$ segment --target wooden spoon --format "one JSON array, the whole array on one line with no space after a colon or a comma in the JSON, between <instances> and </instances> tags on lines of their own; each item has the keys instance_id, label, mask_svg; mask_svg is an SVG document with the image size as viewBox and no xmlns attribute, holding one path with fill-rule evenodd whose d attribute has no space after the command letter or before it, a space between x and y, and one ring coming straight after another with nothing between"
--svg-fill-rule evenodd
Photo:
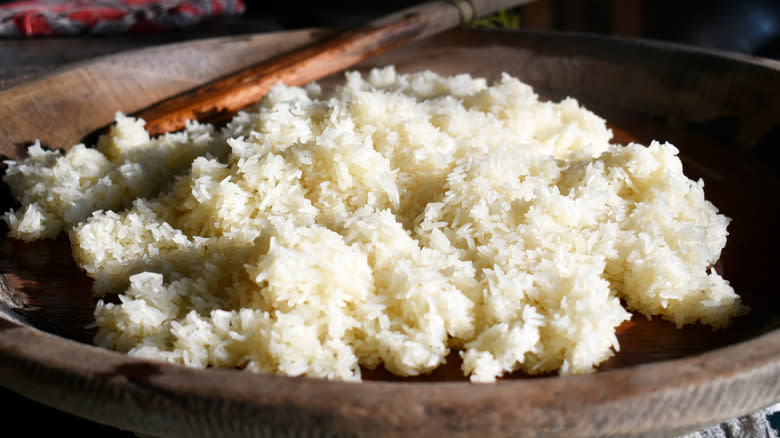
<instances>
[{"instance_id":1,"label":"wooden spoon","mask_svg":"<svg viewBox=\"0 0 780 438\"><path fill-rule=\"evenodd\" d=\"M343 32L313 44L269 59L246 69L158 103L133 115L146 121L146 129L153 136L182 129L188 120L194 120L214 122L225 121L240 109L257 102L274 86L281 83L291 86L303 85L354 65L363 60L404 44L427 37L469 22L480 16L527 3L533 0L444 0L428 2L405 9L374 21L363 27Z\"/></svg>"}]
</instances>

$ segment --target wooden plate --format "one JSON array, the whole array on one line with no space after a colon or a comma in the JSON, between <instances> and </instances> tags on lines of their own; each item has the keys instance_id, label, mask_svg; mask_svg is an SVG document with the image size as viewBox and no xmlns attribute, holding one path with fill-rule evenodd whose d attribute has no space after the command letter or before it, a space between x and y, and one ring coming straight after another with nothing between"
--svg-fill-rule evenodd
<instances>
[{"instance_id":1,"label":"wooden plate","mask_svg":"<svg viewBox=\"0 0 780 438\"><path fill-rule=\"evenodd\" d=\"M161 437L321 435L396 437L448 435L452 437L518 437L631 435L668 436L740 416L780 401L780 296L775 275L778 258L778 151L780 139L780 63L701 51L673 45L571 34L458 30L397 50L360 65L361 70L392 63L402 72L429 68L443 74L466 72L494 79L504 70L531 84L542 95L557 100L570 94L611 121L619 140L667 140L679 146L688 176L704 179L708 198L731 218L730 239L718 267L753 311L722 332L692 325L681 330L657 319L636 318L620 327L621 352L592 375L535 377L513 376L493 384L475 385L445 369L423 379L397 380L377 370L366 383L356 384L213 369L201 370L131 358L90 345L89 324L93 305L87 280L72 263L65 238L26 244L2 237L0 251L0 384L27 397L86 418L141 434ZM317 30L218 38L122 53L75 65L0 93L0 153L12 158L24 157L26 145L38 138L46 145L66 148L113 119L115 111L134 112L158 100L318 37ZM7 210L12 202L5 192L2 207ZM338 75L322 82L331 85L342 78Z\"/></svg>"}]
</instances>

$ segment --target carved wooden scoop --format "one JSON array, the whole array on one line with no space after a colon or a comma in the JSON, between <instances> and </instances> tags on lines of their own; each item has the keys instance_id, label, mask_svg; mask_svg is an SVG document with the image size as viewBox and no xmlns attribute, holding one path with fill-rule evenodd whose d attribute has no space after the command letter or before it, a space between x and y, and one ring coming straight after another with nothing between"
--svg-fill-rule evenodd
<instances>
[{"instance_id":1,"label":"carved wooden scoop","mask_svg":"<svg viewBox=\"0 0 780 438\"><path fill-rule=\"evenodd\" d=\"M292 86L305 84L354 65L361 61L401 45L433 35L471 21L480 16L527 3L533 0L443 0L423 3L379 19L363 27L342 32L311 45L269 59L246 69L160 102L133 115L145 119L147 131L153 136L182 129L188 120L195 120L213 122L225 121L237 111L259 101L274 86L280 83Z\"/></svg>"}]
</instances>

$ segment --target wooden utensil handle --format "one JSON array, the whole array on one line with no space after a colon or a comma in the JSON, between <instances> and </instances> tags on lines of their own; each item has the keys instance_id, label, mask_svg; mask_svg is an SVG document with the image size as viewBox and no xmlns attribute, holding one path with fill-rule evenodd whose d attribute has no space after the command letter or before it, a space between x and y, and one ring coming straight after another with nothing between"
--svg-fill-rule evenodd
<instances>
[{"instance_id":1,"label":"wooden utensil handle","mask_svg":"<svg viewBox=\"0 0 780 438\"><path fill-rule=\"evenodd\" d=\"M527 3L532 0L461 0L443 1L430 2L408 8L375 21L364 27L344 32L309 46L274 57L236 73L163 101L133 115L146 121L146 129L153 136L182 129L188 120L223 121L239 110L259 101L274 86L281 83L291 86L302 85L352 66L363 60L417 39L421 39L457 26L464 21L470 21L478 16Z\"/></svg>"}]
</instances>

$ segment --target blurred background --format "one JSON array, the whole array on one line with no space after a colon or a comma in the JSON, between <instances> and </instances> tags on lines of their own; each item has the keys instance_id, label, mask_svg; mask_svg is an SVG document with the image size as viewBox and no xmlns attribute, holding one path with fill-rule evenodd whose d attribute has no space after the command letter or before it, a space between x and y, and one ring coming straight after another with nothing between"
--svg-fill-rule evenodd
<instances>
[{"instance_id":1,"label":"blurred background","mask_svg":"<svg viewBox=\"0 0 780 438\"><path fill-rule=\"evenodd\" d=\"M156 34L157 39L327 26L332 27L350 27L421 1L409 0L383 0L379 1L347 0L333 2L224 0L39 0L14 1L0 0L0 37L25 38L25 30L35 36L49 36L66 34L87 35ZM780 0L688 0L537 0L509 11L513 19L512 25L528 28L593 33L664 40L757 55L775 59L780 58ZM123 21L136 19L135 26L104 25L108 22L120 23L110 12L111 6L133 11ZM71 25L78 19L89 22L89 26ZM67 15L80 8L80 14Z\"/></svg>"},{"instance_id":2,"label":"blurred background","mask_svg":"<svg viewBox=\"0 0 780 438\"><path fill-rule=\"evenodd\" d=\"M516 25L529 28L648 38L689 44L762 56L776 59L780 58L780 0L688 0L538 0L512 10L517 19ZM245 17L271 18L281 27L320 26L349 26L417 2L400 0L379 2L353 1L319 2L303 7L296 1L278 2L273 5L247 2Z\"/></svg>"}]
</instances>

